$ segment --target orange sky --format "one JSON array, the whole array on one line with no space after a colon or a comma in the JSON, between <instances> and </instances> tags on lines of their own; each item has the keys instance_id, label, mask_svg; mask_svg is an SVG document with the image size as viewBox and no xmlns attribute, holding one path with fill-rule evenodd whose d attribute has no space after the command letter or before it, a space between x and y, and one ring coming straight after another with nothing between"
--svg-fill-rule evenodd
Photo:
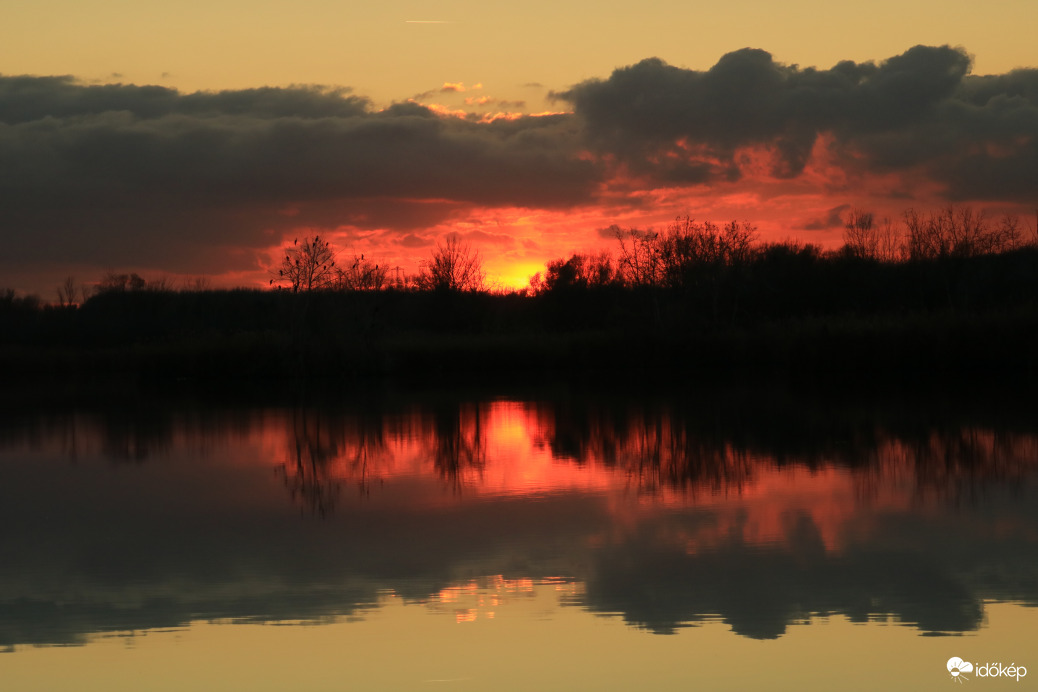
<instances>
[{"instance_id":1,"label":"orange sky","mask_svg":"<svg viewBox=\"0 0 1038 692\"><path fill-rule=\"evenodd\" d=\"M1032 26L1038 25L1038 4L1022 0L953 7L930 0L881 1L863 8L812 0L783 3L741 0L710 8L659 0L627 7L539 1L519 7L451 0L435 4L395 2L362 7L322 0L256 3L233 0L163 4L99 0L43 0L8 7L0 33L0 152L5 159L0 284L48 296L66 275L90 285L108 269L182 281L205 275L217 286L266 285L283 244L304 233L321 233L332 240L343 263L357 253L391 268L413 273L447 234L455 233L483 254L491 286L520 287L549 260L577 251L612 249L607 227L662 227L679 214L717 222L744 220L758 225L763 240L793 238L825 245L839 243L847 211L859 206L896 220L908 207L929 210L951 202L974 205L994 215L1019 212L1034 227L1038 83L1033 58Z\"/></svg>"}]
</instances>

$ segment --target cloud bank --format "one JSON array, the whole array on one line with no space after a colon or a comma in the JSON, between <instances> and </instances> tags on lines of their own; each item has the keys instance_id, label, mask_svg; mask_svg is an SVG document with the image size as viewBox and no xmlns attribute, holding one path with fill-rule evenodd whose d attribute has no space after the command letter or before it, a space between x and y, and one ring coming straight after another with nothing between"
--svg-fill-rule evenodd
<instances>
[{"instance_id":1,"label":"cloud bank","mask_svg":"<svg viewBox=\"0 0 1038 692\"><path fill-rule=\"evenodd\" d=\"M604 192L621 176L630 195L662 187L737 186L763 177L773 181L804 181L819 156L837 174L819 191L831 196L870 176L895 176L929 185L939 199L1034 204L1038 173L1038 69L1018 69L1002 75L971 76L971 59L961 48L917 46L882 62L841 62L828 69L781 64L763 50L748 48L729 53L706 71L680 68L653 57L551 94L571 112L490 120L440 112L410 101L379 109L348 89L311 86L189 93L156 86L83 84L70 77L0 76L0 240L0 272L44 270L58 266L134 266L193 273L256 269L261 252L298 227L377 229L396 242L466 211L496 208L567 210L618 203ZM848 199L834 199L824 208L834 208Z\"/></svg>"},{"instance_id":2,"label":"cloud bank","mask_svg":"<svg viewBox=\"0 0 1038 692\"><path fill-rule=\"evenodd\" d=\"M778 64L767 51L747 48L724 55L709 71L683 70L654 57L615 71L607 80L592 79L552 95L571 104L582 121L584 134L596 149L615 154L644 176L696 183L738 179L744 175L738 154L742 148L767 147L774 153L771 175L794 178L802 173L820 137L828 136L842 166L871 173L914 171L944 186L947 199L989 199L1032 201L1038 173L1038 69L1021 69L999 76L970 76L971 58L958 48L918 46L880 63L844 61L827 70Z\"/></svg>"},{"instance_id":3,"label":"cloud bank","mask_svg":"<svg viewBox=\"0 0 1038 692\"><path fill-rule=\"evenodd\" d=\"M540 116L486 124L438 115L418 104L400 103L380 111L346 91L307 87L187 94L159 87L81 85L68 78L0 77L0 204L6 210L0 229L9 258L17 263L54 261L159 262L187 268L223 247L263 247L276 241L263 232L301 225L338 225L355 221L372 227L421 226L436 222L452 204L563 207L587 201L598 174L590 163L577 159L565 118Z\"/></svg>"}]
</instances>

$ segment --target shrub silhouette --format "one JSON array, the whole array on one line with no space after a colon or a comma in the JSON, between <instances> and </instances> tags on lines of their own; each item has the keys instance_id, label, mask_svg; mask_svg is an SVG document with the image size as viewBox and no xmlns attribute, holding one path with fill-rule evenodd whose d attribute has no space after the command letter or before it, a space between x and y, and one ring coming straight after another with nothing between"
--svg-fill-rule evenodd
<instances>
[{"instance_id":1,"label":"shrub silhouette","mask_svg":"<svg viewBox=\"0 0 1038 692\"><path fill-rule=\"evenodd\" d=\"M478 252L466 244L462 244L457 235L451 234L444 244L438 244L432 258L422 269L417 279L418 288L426 290L443 291L485 291L485 275L482 258Z\"/></svg>"}]
</instances>

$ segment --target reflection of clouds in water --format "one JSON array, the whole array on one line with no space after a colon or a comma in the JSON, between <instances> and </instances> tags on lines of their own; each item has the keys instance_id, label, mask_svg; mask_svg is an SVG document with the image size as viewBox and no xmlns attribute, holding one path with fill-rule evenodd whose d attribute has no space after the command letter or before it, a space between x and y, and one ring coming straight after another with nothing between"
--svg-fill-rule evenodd
<instances>
[{"instance_id":1,"label":"reflection of clouds in water","mask_svg":"<svg viewBox=\"0 0 1038 692\"><path fill-rule=\"evenodd\" d=\"M693 554L667 540L686 519L676 516L641 526L639 532L623 542L603 548L596 558L581 604L594 612L621 613L627 622L660 633L673 633L678 627L721 618L739 635L765 639L781 636L789 624L816 615L843 614L856 623L889 616L927 632L960 632L978 629L983 619L982 600L996 593L984 590L961 572L962 559L952 564L943 551L916 545L912 552L887 545L882 538L863 545L854 544L837 553L826 551L817 529L806 515L791 520L785 545L751 545L734 537L728 544ZM1032 600L1038 598L1038 590L1026 594ZM960 543L955 547L960 551L971 548ZM1032 557L1031 574L1037 570Z\"/></svg>"},{"instance_id":2,"label":"reflection of clouds in water","mask_svg":"<svg viewBox=\"0 0 1038 692\"><path fill-rule=\"evenodd\" d=\"M841 613L855 621L891 617L927 632L962 632L981 626L984 598L1038 603L1038 512L1034 474L1038 455L1033 425L1000 428L989 421L891 420L833 407L790 414L764 400L735 416L721 403L711 402L709 417L692 401L575 399L552 401L365 402L364 406L266 410L216 409L69 412L0 421L0 506L11 520L0 525L5 558L0 567L0 645L76 642L95 632L180 626L199 618L238 621L311 621L366 612L388 591L408 601L434 602L441 595L497 574L507 584L558 576L587 586L559 599L601 613L620 613L630 623L658 632L719 618L742 636L779 637L789 624L817 614ZM484 595L459 609L466 618L509 607ZM105 463L123 449L148 450L133 467ZM303 506L326 519L300 518L285 497L286 484ZM341 488L335 502L306 503L314 489Z\"/></svg>"}]
</instances>

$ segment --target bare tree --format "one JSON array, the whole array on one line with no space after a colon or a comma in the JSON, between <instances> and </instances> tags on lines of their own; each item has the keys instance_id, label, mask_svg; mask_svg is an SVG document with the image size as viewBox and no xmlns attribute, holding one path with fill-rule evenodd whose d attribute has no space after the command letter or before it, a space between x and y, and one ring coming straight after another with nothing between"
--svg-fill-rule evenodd
<instances>
[{"instance_id":1,"label":"bare tree","mask_svg":"<svg viewBox=\"0 0 1038 692\"><path fill-rule=\"evenodd\" d=\"M1022 234L1020 230L1020 221L1018 217L1006 213L1001 219L995 232L998 239L999 251L1004 251L1016 249L1020 247L1022 243Z\"/></svg>"},{"instance_id":2,"label":"bare tree","mask_svg":"<svg viewBox=\"0 0 1038 692\"><path fill-rule=\"evenodd\" d=\"M353 257L353 261L347 268L337 268L334 285L337 290L350 291L378 291L385 288L388 269L385 265L379 265L365 259L363 255Z\"/></svg>"},{"instance_id":3,"label":"bare tree","mask_svg":"<svg viewBox=\"0 0 1038 692\"><path fill-rule=\"evenodd\" d=\"M914 209L909 209L902 213L908 232L907 243L908 255L912 260L925 259L931 259L948 254L944 231L940 220L931 214L929 219L925 218Z\"/></svg>"},{"instance_id":4,"label":"bare tree","mask_svg":"<svg viewBox=\"0 0 1038 692\"><path fill-rule=\"evenodd\" d=\"M733 221L722 226L709 222L697 222L688 215L677 218L663 233L613 228L620 245L618 272L624 283L631 285L664 286L682 286L692 280L692 276L707 269L715 271L744 265L752 256L757 236L757 229L748 223Z\"/></svg>"},{"instance_id":5,"label":"bare tree","mask_svg":"<svg viewBox=\"0 0 1038 692\"><path fill-rule=\"evenodd\" d=\"M967 257L1004 252L1018 246L1020 240L1019 219L1006 214L997 225L990 223L984 211L976 212L969 206L957 208L949 206L938 213L931 213L925 218L911 208L905 212L904 217L908 231L908 255L913 259L930 259L948 256Z\"/></svg>"},{"instance_id":6,"label":"bare tree","mask_svg":"<svg viewBox=\"0 0 1038 692\"><path fill-rule=\"evenodd\" d=\"M659 234L651 229L645 231L633 228L623 229L615 225L609 228L615 235L620 246L619 257L617 263L617 274L626 285L640 285L655 286L661 284L663 277L663 265L658 245Z\"/></svg>"},{"instance_id":7,"label":"bare tree","mask_svg":"<svg viewBox=\"0 0 1038 692\"><path fill-rule=\"evenodd\" d=\"M903 233L890 217L883 217L877 232L878 244L878 258L885 262L896 262L904 259L907 255L906 243Z\"/></svg>"},{"instance_id":8,"label":"bare tree","mask_svg":"<svg viewBox=\"0 0 1038 692\"><path fill-rule=\"evenodd\" d=\"M319 235L305 237L302 244L295 240L292 247L288 249L277 272L277 277L270 280L271 284L286 282L293 292L307 292L329 288L333 285L335 277L335 263L334 254L327 240L321 239Z\"/></svg>"},{"instance_id":9,"label":"bare tree","mask_svg":"<svg viewBox=\"0 0 1038 692\"><path fill-rule=\"evenodd\" d=\"M456 234L451 234L447 239L445 244L438 244L431 261L423 266L418 277L419 288L431 290L469 291L481 291L485 289L485 275L482 258L478 252L466 244L462 244Z\"/></svg>"},{"instance_id":10,"label":"bare tree","mask_svg":"<svg viewBox=\"0 0 1038 692\"><path fill-rule=\"evenodd\" d=\"M75 280L73 276L69 275L64 280L57 290L60 305L68 307L75 305L76 301L77 288Z\"/></svg>"},{"instance_id":11,"label":"bare tree","mask_svg":"<svg viewBox=\"0 0 1038 692\"><path fill-rule=\"evenodd\" d=\"M99 294L103 293L112 292L139 291L143 290L148 286L148 282L142 277L135 273L125 274L127 273L118 274L113 271L108 271L99 283L95 286L95 293Z\"/></svg>"},{"instance_id":12,"label":"bare tree","mask_svg":"<svg viewBox=\"0 0 1038 692\"><path fill-rule=\"evenodd\" d=\"M854 256L862 258L877 259L880 253L880 239L874 224L874 217L872 213L857 208L851 210L844 232L845 246Z\"/></svg>"},{"instance_id":13,"label":"bare tree","mask_svg":"<svg viewBox=\"0 0 1038 692\"><path fill-rule=\"evenodd\" d=\"M212 283L209 277L204 275L196 276L187 281L187 282L182 290L190 292L204 292L212 289Z\"/></svg>"},{"instance_id":14,"label":"bare tree","mask_svg":"<svg viewBox=\"0 0 1038 692\"><path fill-rule=\"evenodd\" d=\"M171 292L176 290L176 284L175 280L167 276L163 276L149 282L147 288L152 291L161 292Z\"/></svg>"}]
</instances>

